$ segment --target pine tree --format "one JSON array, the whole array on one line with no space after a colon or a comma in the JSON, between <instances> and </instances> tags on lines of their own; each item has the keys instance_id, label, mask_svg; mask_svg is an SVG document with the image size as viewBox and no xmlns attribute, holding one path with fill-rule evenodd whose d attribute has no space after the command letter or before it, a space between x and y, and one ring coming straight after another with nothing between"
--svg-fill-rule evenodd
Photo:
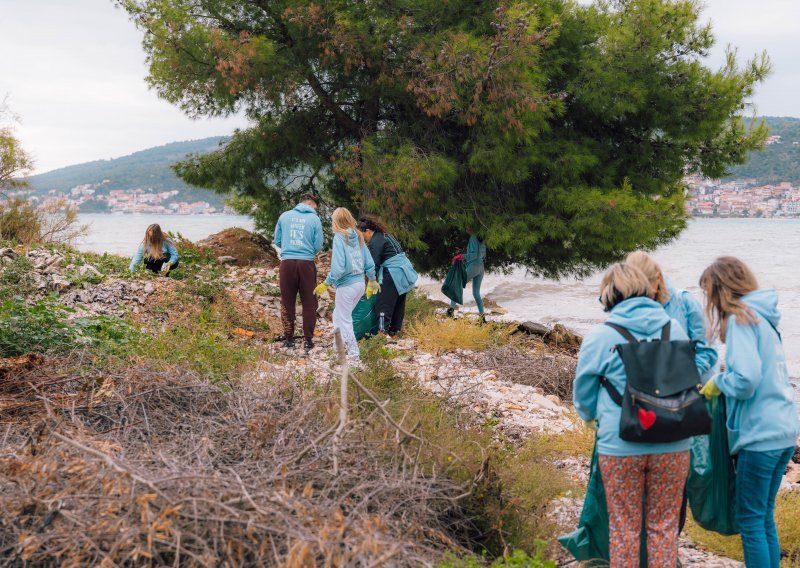
<instances>
[{"instance_id":1,"label":"pine tree","mask_svg":"<svg viewBox=\"0 0 800 568\"><path fill-rule=\"evenodd\" d=\"M254 126L236 133L225 149L181 163L176 170L187 182L236 194L241 205L258 204L258 224L269 232L278 214L306 190L318 192L327 202L381 215L403 241L422 271L440 271L471 232L486 238L489 268L504 269L518 264L548 276L589 272L638 247L649 249L672 240L685 226L683 175L689 171L717 177L763 144L767 130L758 122L747 129L740 117L755 87L770 70L765 54L741 66L731 50L723 68L712 71L703 61L714 41L710 28L699 23L699 3L693 0L609 0L585 7L568 0L469 1L465 0L118 0L144 31L151 87L192 116L219 116L244 111Z\"/></svg>"}]
</instances>

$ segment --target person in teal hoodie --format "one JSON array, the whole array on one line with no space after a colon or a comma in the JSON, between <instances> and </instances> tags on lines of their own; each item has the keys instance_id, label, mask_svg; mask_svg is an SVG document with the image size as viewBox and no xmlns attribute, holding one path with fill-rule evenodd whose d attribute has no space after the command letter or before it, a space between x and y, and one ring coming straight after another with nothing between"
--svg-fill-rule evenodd
<instances>
[{"instance_id":1,"label":"person in teal hoodie","mask_svg":"<svg viewBox=\"0 0 800 568\"><path fill-rule=\"evenodd\" d=\"M623 361L614 347L626 341L619 332L607 325L599 325L585 336L580 350L574 383L573 402L577 414L592 427L597 428L597 453L609 514L609 547L611 566L638 566L643 512L646 530L648 561L654 566L675 566L677 562L679 512L689 465L690 439L669 443L635 443L622 440L619 435L621 407L614 402L599 381L604 376L619 392L623 392L627 381ZM625 264L614 264L602 278L600 300L609 316L607 321L624 327L639 340L659 338L663 327L670 322L670 340L688 340L680 325L669 317L661 305L650 297L652 290L648 279L638 268ZM646 497L642 494L646 485L648 489Z\"/></svg>"},{"instance_id":2,"label":"person in teal hoodie","mask_svg":"<svg viewBox=\"0 0 800 568\"><path fill-rule=\"evenodd\" d=\"M296 300L299 292L302 306L304 346L307 351L313 348L313 336L316 324L318 301L313 292L317 279L315 256L322 250L324 238L321 222L316 211L317 205L316 198L310 194L304 194L297 206L281 215L275 227L273 243L280 249L279 283L281 296L284 346L288 348L294 348L294 337L296 313Z\"/></svg>"},{"instance_id":3,"label":"person in teal hoodie","mask_svg":"<svg viewBox=\"0 0 800 568\"><path fill-rule=\"evenodd\" d=\"M466 282L472 281L472 291L481 320L484 321L485 317L485 310L480 290L485 271L484 263L486 256L486 247L484 241L477 235L474 234L469 237L466 250L463 254L459 254L454 257L453 261L463 261L466 273ZM456 305L455 301L451 300L450 307L447 311L448 315L453 316Z\"/></svg>"},{"instance_id":4,"label":"person in teal hoodie","mask_svg":"<svg viewBox=\"0 0 800 568\"><path fill-rule=\"evenodd\" d=\"M717 374L706 383L701 392L708 397L725 395L728 413L727 426L731 453L738 456L736 472L736 516L742 540L746 567L778 568L780 564L780 548L774 517L775 500L786 468L794 453L800 427L794 392L788 378L787 366L780 335L777 329L780 317L777 307L777 293L771 289L759 289L756 277L742 261L733 257L720 257L703 272L699 282L707 297L707 310L713 334L726 344L725 371Z\"/></svg>"},{"instance_id":5,"label":"person in teal hoodie","mask_svg":"<svg viewBox=\"0 0 800 568\"><path fill-rule=\"evenodd\" d=\"M334 234L330 271L324 282L318 285L314 290L315 295L321 295L330 287L334 287L336 292L333 319L334 330L339 330L346 347L350 365L357 368L361 366L359 349L353 326L352 311L366 291L367 299L381 290L376 278L374 261L365 243L364 235L356 229L356 220L346 208L337 208L332 215L332 226ZM365 276L370 280L365 286Z\"/></svg>"},{"instance_id":6,"label":"person in teal hoodie","mask_svg":"<svg viewBox=\"0 0 800 568\"><path fill-rule=\"evenodd\" d=\"M358 228L364 235L375 265L378 283L381 287L375 306L375 311L378 316L378 328L380 333L392 338L396 337L402 330L407 294L415 287L418 276L399 242L389 231L387 226L379 219L371 215L366 215L359 218Z\"/></svg>"},{"instance_id":7,"label":"person in teal hoodie","mask_svg":"<svg viewBox=\"0 0 800 568\"><path fill-rule=\"evenodd\" d=\"M129 269L132 273L144 260L145 268L157 273L160 272L167 273L178 266L180 257L174 242L169 237L165 235L158 224L150 224L146 230L144 238L138 247L129 265Z\"/></svg>"},{"instance_id":8,"label":"person in teal hoodie","mask_svg":"<svg viewBox=\"0 0 800 568\"><path fill-rule=\"evenodd\" d=\"M653 289L654 299L663 306L668 316L677 321L688 335L689 339L695 342L696 366L701 377L708 380L718 369L718 352L709 342L707 335L707 326L701 305L691 294L688 290L683 289L679 290L671 286L660 267L650 255L643 251L636 251L626 256L625 263L640 269L647 277Z\"/></svg>"},{"instance_id":9,"label":"person in teal hoodie","mask_svg":"<svg viewBox=\"0 0 800 568\"><path fill-rule=\"evenodd\" d=\"M668 316L678 322L691 340L695 342L695 358L696 366L701 377L706 380L718 371L718 351L708 342L706 321L700 303L685 289L678 290L671 286L660 267L650 255L643 251L634 251L626 257L625 262L640 269L651 283L654 299L663 306ZM679 526L679 534L685 525L687 508L687 496L685 492L682 502Z\"/></svg>"}]
</instances>

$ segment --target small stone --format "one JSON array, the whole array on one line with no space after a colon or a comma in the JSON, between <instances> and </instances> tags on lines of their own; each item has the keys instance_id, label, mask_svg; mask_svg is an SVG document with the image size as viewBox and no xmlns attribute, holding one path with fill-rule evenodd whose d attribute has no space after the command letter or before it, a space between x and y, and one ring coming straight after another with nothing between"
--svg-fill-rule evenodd
<instances>
[{"instance_id":1,"label":"small stone","mask_svg":"<svg viewBox=\"0 0 800 568\"><path fill-rule=\"evenodd\" d=\"M561 399L558 396L550 394L552 395L546 395L546 399L554 403L555 404L560 406L562 403Z\"/></svg>"},{"instance_id":2,"label":"small stone","mask_svg":"<svg viewBox=\"0 0 800 568\"><path fill-rule=\"evenodd\" d=\"M155 285L151 282L147 282L144 286L144 293L148 295L153 293L155 290Z\"/></svg>"},{"instance_id":3,"label":"small stone","mask_svg":"<svg viewBox=\"0 0 800 568\"><path fill-rule=\"evenodd\" d=\"M216 258L217 262L224 265L228 265L236 263L238 259L235 257L227 255L223 255Z\"/></svg>"}]
</instances>

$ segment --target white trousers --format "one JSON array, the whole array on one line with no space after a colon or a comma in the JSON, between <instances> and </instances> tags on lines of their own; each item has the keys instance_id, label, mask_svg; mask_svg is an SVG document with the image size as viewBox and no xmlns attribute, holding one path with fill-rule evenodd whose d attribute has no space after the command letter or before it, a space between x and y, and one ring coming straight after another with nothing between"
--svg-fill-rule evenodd
<instances>
[{"instance_id":1,"label":"white trousers","mask_svg":"<svg viewBox=\"0 0 800 568\"><path fill-rule=\"evenodd\" d=\"M336 288L335 304L333 315L333 322L334 330L339 329L347 349L348 357L352 360L360 360L360 356L358 344L355 335L353 325L352 313L355 307L365 292L365 284L363 280L343 287Z\"/></svg>"}]
</instances>

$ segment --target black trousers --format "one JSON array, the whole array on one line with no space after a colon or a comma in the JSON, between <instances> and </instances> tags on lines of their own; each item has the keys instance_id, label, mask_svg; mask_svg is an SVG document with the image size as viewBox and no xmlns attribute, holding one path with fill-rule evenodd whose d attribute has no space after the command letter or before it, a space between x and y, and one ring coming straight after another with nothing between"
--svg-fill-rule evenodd
<instances>
[{"instance_id":1,"label":"black trousers","mask_svg":"<svg viewBox=\"0 0 800 568\"><path fill-rule=\"evenodd\" d=\"M169 261L169 257L165 257L160 259L145 258L144 261L145 266L147 269L157 273L161 271L162 266ZM179 261L176 261L169 270L175 269L179 265Z\"/></svg>"},{"instance_id":2,"label":"black trousers","mask_svg":"<svg viewBox=\"0 0 800 568\"><path fill-rule=\"evenodd\" d=\"M401 331L405 313L406 294L399 295L389 271L384 269L383 276L383 283L381 286L381 291L378 295L375 308L378 319L379 330L387 333L390 335L395 335Z\"/></svg>"}]
</instances>

